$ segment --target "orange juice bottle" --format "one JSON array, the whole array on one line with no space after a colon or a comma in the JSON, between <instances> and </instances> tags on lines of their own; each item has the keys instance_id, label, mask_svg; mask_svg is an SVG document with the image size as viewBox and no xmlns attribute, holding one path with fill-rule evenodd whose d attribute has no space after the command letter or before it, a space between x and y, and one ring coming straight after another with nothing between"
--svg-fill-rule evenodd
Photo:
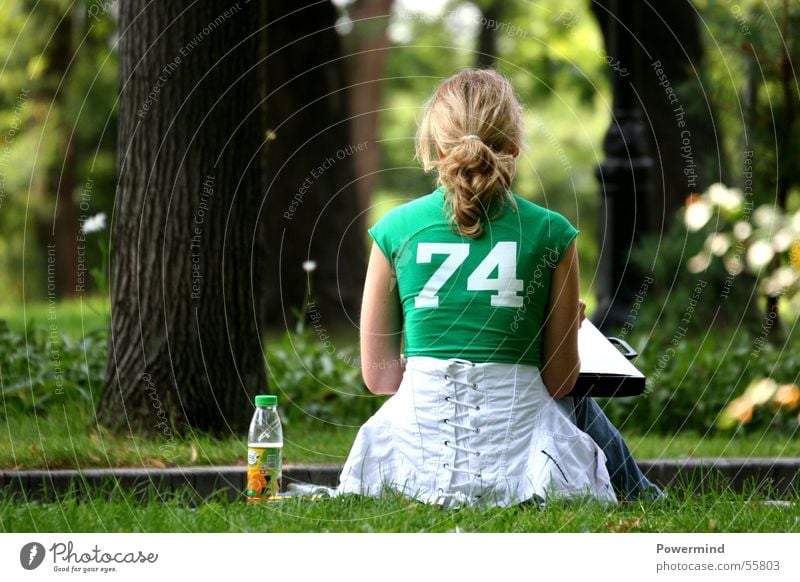
<instances>
[{"instance_id":1,"label":"orange juice bottle","mask_svg":"<svg viewBox=\"0 0 800 582\"><path fill-rule=\"evenodd\" d=\"M248 437L248 456L246 493L249 504L268 499L276 496L280 490L282 471L282 456L283 438L281 421L277 409L277 397L273 395L257 395L255 399L256 409L251 422Z\"/></svg>"}]
</instances>

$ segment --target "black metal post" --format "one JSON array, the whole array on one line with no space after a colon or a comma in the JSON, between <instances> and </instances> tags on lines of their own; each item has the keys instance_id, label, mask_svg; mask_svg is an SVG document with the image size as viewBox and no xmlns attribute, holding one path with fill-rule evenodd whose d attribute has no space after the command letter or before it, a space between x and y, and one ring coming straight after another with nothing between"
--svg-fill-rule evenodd
<instances>
[{"instance_id":1,"label":"black metal post","mask_svg":"<svg viewBox=\"0 0 800 582\"><path fill-rule=\"evenodd\" d=\"M641 118L639 103L632 84L639 75L638 51L635 36L641 33L638 3L625 0L611 0L608 4L611 13L608 18L608 55L621 64L621 69L630 73L625 75L611 67L613 95L613 117L603 143L606 158L595 170L602 192L600 243L601 248L597 290L598 305L592 320L604 331L612 330L624 322L639 282L639 275L630 263L630 253L640 234L645 231L647 220L646 205L652 161L650 157L645 127Z\"/></svg>"}]
</instances>

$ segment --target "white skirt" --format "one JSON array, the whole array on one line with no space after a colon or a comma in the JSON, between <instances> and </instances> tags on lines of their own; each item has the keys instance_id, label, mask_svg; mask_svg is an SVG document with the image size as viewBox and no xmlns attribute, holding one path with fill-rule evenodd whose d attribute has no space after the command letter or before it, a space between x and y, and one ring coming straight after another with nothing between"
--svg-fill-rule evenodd
<instances>
[{"instance_id":1,"label":"white skirt","mask_svg":"<svg viewBox=\"0 0 800 582\"><path fill-rule=\"evenodd\" d=\"M559 401L549 395L536 366L496 363L472 363L458 359L443 360L429 357L409 357L399 390L361 427L342 472L336 494L353 493L375 496L389 488L423 502L449 505L487 505L506 506L530 500L544 501L555 496L568 498L588 496L616 504L616 499L605 464L605 455L589 436L575 426L570 399Z\"/></svg>"}]
</instances>

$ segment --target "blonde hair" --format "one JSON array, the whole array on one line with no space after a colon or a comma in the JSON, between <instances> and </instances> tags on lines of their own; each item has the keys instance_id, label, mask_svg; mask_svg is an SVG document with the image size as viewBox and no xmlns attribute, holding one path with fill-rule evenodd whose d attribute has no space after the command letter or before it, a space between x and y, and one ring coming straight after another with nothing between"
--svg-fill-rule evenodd
<instances>
[{"instance_id":1,"label":"blonde hair","mask_svg":"<svg viewBox=\"0 0 800 582\"><path fill-rule=\"evenodd\" d=\"M448 201L452 214L451 223L454 229L471 238L478 238L482 235L487 210L493 200L499 199L502 205L507 196L513 205L509 192L511 182L515 172L515 156L521 147L522 135L522 108L509 81L494 69L467 69L443 81L426 104L424 115L418 129L416 143L416 156L421 162L425 171L438 170L438 184L445 186L449 194Z\"/></svg>"}]
</instances>

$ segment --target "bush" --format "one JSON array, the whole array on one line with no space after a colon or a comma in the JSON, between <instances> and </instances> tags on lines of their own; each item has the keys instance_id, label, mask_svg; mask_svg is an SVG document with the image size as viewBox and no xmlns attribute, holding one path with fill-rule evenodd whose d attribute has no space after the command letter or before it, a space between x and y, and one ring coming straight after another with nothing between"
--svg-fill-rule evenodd
<instances>
[{"instance_id":1,"label":"bush","mask_svg":"<svg viewBox=\"0 0 800 582\"><path fill-rule=\"evenodd\" d=\"M703 433L721 430L718 424L719 416L732 400L753 382L766 376L781 378L786 382L794 381L800 368L800 341L795 337L785 344L757 343L751 336L736 329L723 330L713 329L703 334L683 338L672 351L667 351L672 344L642 336L630 342L639 349L640 355L634 363L647 377L647 389L644 395L633 398L614 398L606 401L603 406L610 418L621 427L639 433L654 432L667 435L686 429ZM791 434L798 424L780 422L776 415L761 414L748 425L747 430L771 427L785 434Z\"/></svg>"},{"instance_id":2,"label":"bush","mask_svg":"<svg viewBox=\"0 0 800 582\"><path fill-rule=\"evenodd\" d=\"M24 335L12 331L4 320L0 320L0 388L7 411L42 411L55 398L62 402L78 400L90 404L94 403L103 385L107 351L106 330L93 332L80 339L75 339L63 334L51 331L46 325L29 325Z\"/></svg>"},{"instance_id":3,"label":"bush","mask_svg":"<svg viewBox=\"0 0 800 582\"><path fill-rule=\"evenodd\" d=\"M705 193L690 198L665 235L645 237L631 255L631 267L646 278L621 329L608 333L625 339L641 353L635 363L647 378L646 395L632 399L612 399L605 404L606 411L618 423L637 432L673 433L679 430L709 431L720 430L735 425L718 421L723 410L752 383L766 377L773 377L784 383L795 382L800 365L800 338L791 336L793 326L785 326L771 314L759 309L759 303L766 307L762 293L774 277L769 271L743 268L753 243L765 241L765 211L755 212L754 228L738 227L738 231L748 231L737 244L732 233L734 225L742 224L746 209L744 195L716 183ZM784 422L785 411L777 416L764 409L753 415L745 430L771 428L788 434L796 430L797 422ZM782 218L775 228L787 228L788 220Z\"/></svg>"},{"instance_id":4,"label":"bush","mask_svg":"<svg viewBox=\"0 0 800 582\"><path fill-rule=\"evenodd\" d=\"M285 424L299 423L314 420L337 425L359 426L377 410L382 400L367 391L362 381L357 348L353 346L336 346L326 335L322 336L309 329L293 332L287 332L279 343L267 344L266 357L271 391L278 394L281 414Z\"/></svg>"}]
</instances>

